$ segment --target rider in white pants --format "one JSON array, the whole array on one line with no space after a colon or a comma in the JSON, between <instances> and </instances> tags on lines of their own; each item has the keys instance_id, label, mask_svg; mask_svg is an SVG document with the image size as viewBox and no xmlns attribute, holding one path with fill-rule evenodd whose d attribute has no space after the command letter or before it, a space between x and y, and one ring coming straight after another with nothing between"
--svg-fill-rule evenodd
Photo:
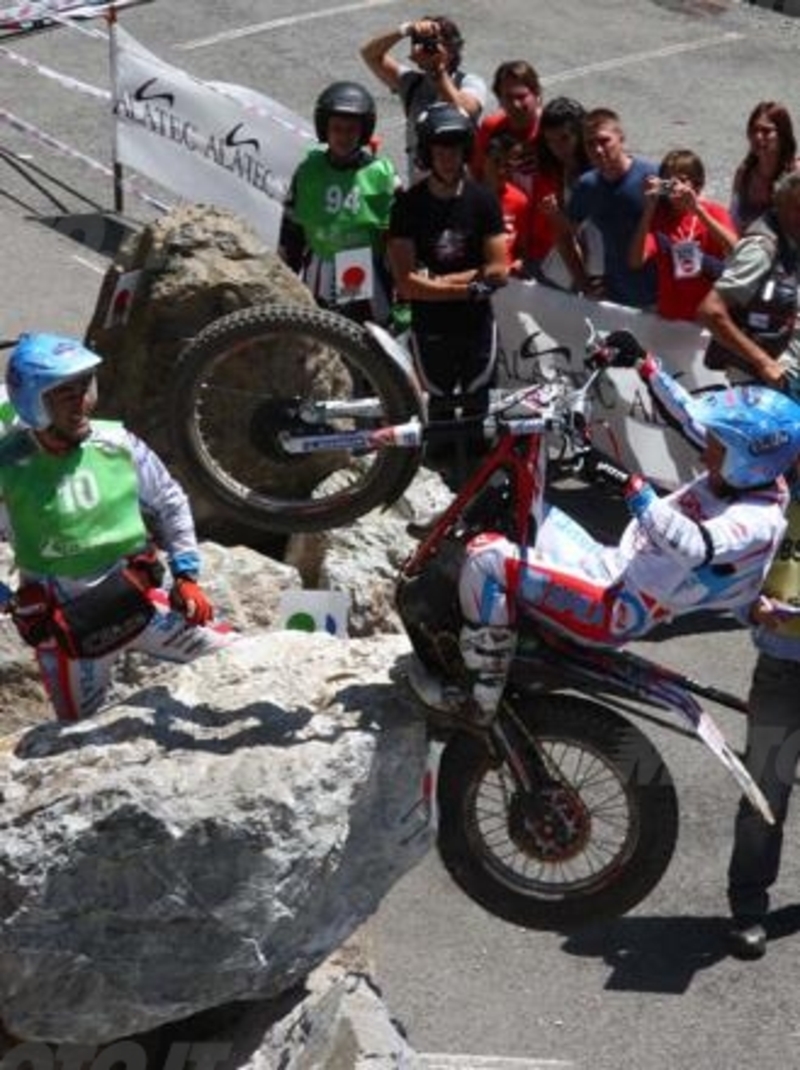
<instances>
[{"instance_id":1,"label":"rider in white pants","mask_svg":"<svg viewBox=\"0 0 800 1070\"><path fill-rule=\"evenodd\" d=\"M461 634L462 657L473 681L467 712L477 723L490 723L498 708L516 645L516 624L519 614L529 614L585 644L618 645L645 634L657 624L694 611L743 608L754 601L785 528L784 514L790 497L784 475L800 452L800 407L784 395L763 386L736 387L692 397L627 335L624 363L636 362L640 375L670 421L678 423L688 438L702 447L707 472L663 499L645 480L602 464L598 466L620 483L632 517L618 546L599 545L584 529L555 507L549 506L533 546L522 546L490 531L471 541L459 584L460 605L465 621Z\"/></svg>"}]
</instances>

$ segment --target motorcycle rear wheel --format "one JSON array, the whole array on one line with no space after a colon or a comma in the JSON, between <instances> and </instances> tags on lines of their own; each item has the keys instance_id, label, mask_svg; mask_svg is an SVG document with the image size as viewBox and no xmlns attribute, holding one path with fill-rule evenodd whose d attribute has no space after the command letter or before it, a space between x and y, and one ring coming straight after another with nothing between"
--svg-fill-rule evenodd
<instances>
[{"instance_id":1,"label":"motorcycle rear wheel","mask_svg":"<svg viewBox=\"0 0 800 1070\"><path fill-rule=\"evenodd\" d=\"M239 310L210 323L182 351L174 380L172 404L176 417L173 436L178 463L222 508L256 529L279 533L312 532L348 524L378 506L389 504L404 492L419 467L420 450L393 448L357 455L339 448L297 456L281 448L280 431L330 433L399 424L418 414L418 397L405 375L360 326L338 314L313 307L266 305ZM341 417L322 427L305 424L297 414L298 400L346 400L371 395L380 400L380 416Z\"/></svg>"},{"instance_id":2,"label":"motorcycle rear wheel","mask_svg":"<svg viewBox=\"0 0 800 1070\"><path fill-rule=\"evenodd\" d=\"M567 931L600 919L623 914L643 900L661 879L672 857L678 834L678 801L671 775L655 747L640 730L609 708L573 695L543 694L534 697L511 697L512 708L524 732L533 738L550 772L559 783L551 789L543 807L531 806L514 783L509 769L492 758L486 745L477 737L460 733L445 746L439 771L438 798L440 813L438 844L443 863L463 891L492 914L530 929Z\"/></svg>"}]
</instances>

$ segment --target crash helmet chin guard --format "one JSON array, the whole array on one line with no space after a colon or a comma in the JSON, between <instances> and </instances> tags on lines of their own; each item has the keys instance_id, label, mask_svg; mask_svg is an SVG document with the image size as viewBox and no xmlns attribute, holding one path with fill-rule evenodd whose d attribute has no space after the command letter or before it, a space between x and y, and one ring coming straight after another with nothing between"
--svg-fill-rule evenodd
<instances>
[{"instance_id":1,"label":"crash helmet chin guard","mask_svg":"<svg viewBox=\"0 0 800 1070\"><path fill-rule=\"evenodd\" d=\"M361 120L361 129L359 139L359 146L367 145L374 132L376 123L376 107L374 99L367 89L355 82L341 81L329 85L318 97L314 112L314 121L316 136L319 142L328 143L328 121L334 115L357 117Z\"/></svg>"},{"instance_id":2,"label":"crash helmet chin guard","mask_svg":"<svg viewBox=\"0 0 800 1070\"><path fill-rule=\"evenodd\" d=\"M431 149L433 145L463 145L465 163L470 156L474 140L474 124L468 114L454 105L444 102L438 102L431 105L419 115L416 125L417 145L417 154L419 162L423 168L430 170L432 165Z\"/></svg>"},{"instance_id":3,"label":"crash helmet chin guard","mask_svg":"<svg viewBox=\"0 0 800 1070\"><path fill-rule=\"evenodd\" d=\"M9 400L20 417L28 426L38 430L45 430L52 423L45 395L55 388L94 372L102 359L76 339L45 333L24 333L19 338L10 353L6 371L6 384Z\"/></svg>"},{"instance_id":4,"label":"crash helmet chin guard","mask_svg":"<svg viewBox=\"0 0 800 1070\"><path fill-rule=\"evenodd\" d=\"M762 385L746 385L711 391L696 397L689 404L689 414L721 443L725 451L720 473L723 480L732 488L745 489L770 483L788 470L800 454L800 405L781 392Z\"/></svg>"}]
</instances>

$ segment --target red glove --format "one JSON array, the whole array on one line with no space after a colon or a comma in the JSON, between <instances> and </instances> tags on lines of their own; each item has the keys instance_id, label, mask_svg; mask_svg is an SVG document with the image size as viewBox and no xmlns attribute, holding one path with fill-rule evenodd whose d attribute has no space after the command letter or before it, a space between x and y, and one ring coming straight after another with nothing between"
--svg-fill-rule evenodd
<instances>
[{"instance_id":1,"label":"red glove","mask_svg":"<svg viewBox=\"0 0 800 1070\"><path fill-rule=\"evenodd\" d=\"M192 578L179 576L175 578L169 597L171 607L176 611L182 614L188 623L192 625L201 626L208 624L213 618L214 612L212 604L198 583Z\"/></svg>"}]
</instances>

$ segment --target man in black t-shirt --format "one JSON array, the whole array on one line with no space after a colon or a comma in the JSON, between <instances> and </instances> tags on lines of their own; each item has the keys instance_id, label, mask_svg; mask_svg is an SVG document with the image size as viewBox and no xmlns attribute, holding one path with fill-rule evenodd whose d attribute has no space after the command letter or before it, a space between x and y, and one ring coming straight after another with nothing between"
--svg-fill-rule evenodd
<instances>
[{"instance_id":1,"label":"man in black t-shirt","mask_svg":"<svg viewBox=\"0 0 800 1070\"><path fill-rule=\"evenodd\" d=\"M464 416L485 414L496 366L496 327L489 297L493 288L504 283L507 275L505 230L499 201L493 192L469 178L466 171L475 129L467 115L449 104L434 104L421 115L417 127L419 153L430 174L406 191L397 194L390 219L388 254L398 298L411 303L412 350L418 373L429 396L429 421L452 419L458 409ZM478 433L472 446L477 450L482 437Z\"/></svg>"},{"instance_id":2,"label":"man in black t-shirt","mask_svg":"<svg viewBox=\"0 0 800 1070\"><path fill-rule=\"evenodd\" d=\"M403 23L396 29L372 38L361 49L362 57L374 75L400 97L406 118L406 146L409 182L414 182L424 174L425 169L418 160L416 127L420 114L436 102L448 103L465 111L476 126L486 103L487 89L484 81L479 75L461 69L461 59L464 42L457 24L444 14ZM408 63L401 62L391 54L394 47L405 38L410 38L411 50Z\"/></svg>"}]
</instances>

